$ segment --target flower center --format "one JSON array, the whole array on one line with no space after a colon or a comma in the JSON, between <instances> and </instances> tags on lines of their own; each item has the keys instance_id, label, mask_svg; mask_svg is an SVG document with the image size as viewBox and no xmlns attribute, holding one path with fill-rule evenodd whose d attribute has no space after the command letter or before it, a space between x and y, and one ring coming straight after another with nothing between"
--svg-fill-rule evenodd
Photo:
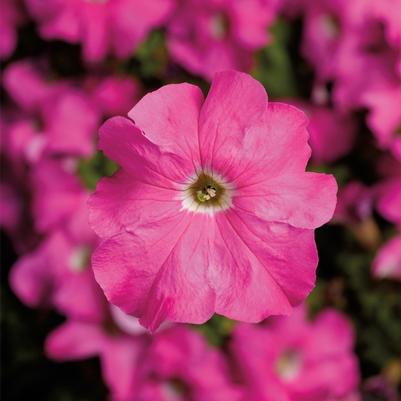
<instances>
[{"instance_id":1,"label":"flower center","mask_svg":"<svg viewBox=\"0 0 401 401\"><path fill-rule=\"evenodd\" d=\"M338 37L340 33L341 27L339 19L335 16L330 14L326 14L322 16L321 21L325 33L329 38L334 39Z\"/></svg>"},{"instance_id":2,"label":"flower center","mask_svg":"<svg viewBox=\"0 0 401 401\"><path fill-rule=\"evenodd\" d=\"M182 401L187 399L190 395L190 391L188 387L181 379L177 378L173 378L163 383L162 387L164 391L163 393L168 401Z\"/></svg>"},{"instance_id":3,"label":"flower center","mask_svg":"<svg viewBox=\"0 0 401 401\"><path fill-rule=\"evenodd\" d=\"M183 204L183 208L195 212L207 213L212 214L218 211L227 209L231 206L232 190L233 190L232 186L221 177L219 175L202 171L193 179L191 181L184 191Z\"/></svg>"},{"instance_id":4,"label":"flower center","mask_svg":"<svg viewBox=\"0 0 401 401\"><path fill-rule=\"evenodd\" d=\"M285 381L290 381L296 378L300 372L302 367L303 362L302 359L302 355L298 351L294 350L287 350L281 354L277 361L276 366L276 370L281 379Z\"/></svg>"},{"instance_id":5,"label":"flower center","mask_svg":"<svg viewBox=\"0 0 401 401\"><path fill-rule=\"evenodd\" d=\"M81 272L85 270L89 266L90 260L90 255L91 251L89 247L87 246L80 246L73 250L70 257L69 261L70 269L74 272Z\"/></svg>"},{"instance_id":6,"label":"flower center","mask_svg":"<svg viewBox=\"0 0 401 401\"><path fill-rule=\"evenodd\" d=\"M216 14L212 16L210 24L211 33L215 39L223 39L227 37L229 30L229 21L227 17L222 13L216 13Z\"/></svg>"}]
</instances>

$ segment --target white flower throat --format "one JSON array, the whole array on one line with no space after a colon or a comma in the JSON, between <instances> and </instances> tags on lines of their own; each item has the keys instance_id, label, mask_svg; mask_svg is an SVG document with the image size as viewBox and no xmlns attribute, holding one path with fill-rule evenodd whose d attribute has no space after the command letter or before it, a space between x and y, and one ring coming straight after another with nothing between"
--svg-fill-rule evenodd
<instances>
[{"instance_id":1,"label":"white flower throat","mask_svg":"<svg viewBox=\"0 0 401 401\"><path fill-rule=\"evenodd\" d=\"M233 186L219 175L215 173L202 171L189 181L183 192L182 202L183 208L196 213L204 213L211 214L228 209L232 206Z\"/></svg>"}]
</instances>

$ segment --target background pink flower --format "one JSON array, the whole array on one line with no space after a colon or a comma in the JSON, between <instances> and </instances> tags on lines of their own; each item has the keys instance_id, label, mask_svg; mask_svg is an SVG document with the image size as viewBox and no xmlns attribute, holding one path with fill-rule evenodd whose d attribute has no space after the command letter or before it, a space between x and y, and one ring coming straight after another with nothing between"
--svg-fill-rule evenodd
<instances>
[{"instance_id":1,"label":"background pink flower","mask_svg":"<svg viewBox=\"0 0 401 401\"><path fill-rule=\"evenodd\" d=\"M89 62L99 62L110 54L120 58L128 58L140 43L152 29L162 25L171 11L174 4L172 0L106 0L102 1L70 0L66 1L54 0L49 0L45 2L41 0L25 0L32 17L39 23L39 32L44 39L62 39L70 43L82 43L83 58Z\"/></svg>"},{"instance_id":2,"label":"background pink flower","mask_svg":"<svg viewBox=\"0 0 401 401\"><path fill-rule=\"evenodd\" d=\"M228 365L223 355L219 350L209 346L201 335L183 326L176 326L161 332L154 336L145 362L146 373L137 393L133 396L132 401L152 401L156 399L160 401L202 401L206 399L212 401L237 401L242 400L242 394L239 386L235 385L230 377Z\"/></svg>"},{"instance_id":3,"label":"background pink flower","mask_svg":"<svg viewBox=\"0 0 401 401\"><path fill-rule=\"evenodd\" d=\"M342 314L333 310L326 310L322 312L312 321L307 321L305 308L300 307L289 317L268 319L263 326L255 326L240 324L235 328L231 348L239 375L247 387L247 399L262 401L315 401L342 400L356 392L359 381L359 372L357 360L352 351L354 339L353 331L349 322Z\"/></svg>"},{"instance_id":4,"label":"background pink flower","mask_svg":"<svg viewBox=\"0 0 401 401\"><path fill-rule=\"evenodd\" d=\"M232 69L247 71L251 68L254 51L266 45L270 39L267 30L274 20L277 14L277 2L262 0L240 0L236 1L224 0L179 0L175 14L168 26L167 44L172 57L176 62L195 74L211 80L215 72L223 70Z\"/></svg>"},{"instance_id":5,"label":"background pink flower","mask_svg":"<svg viewBox=\"0 0 401 401\"><path fill-rule=\"evenodd\" d=\"M98 310L103 313L79 319L72 317L52 332L46 339L45 350L47 356L56 361L71 361L89 358L96 356L100 358L102 372L105 382L111 391L111 401L132 401L137 393L139 384L141 380L143 367L148 346L151 340L149 336L143 333L132 334L123 330L113 318L112 310L108 309L104 303L104 308ZM86 291L83 287L77 291ZM98 298L104 302L104 298Z\"/></svg>"},{"instance_id":6,"label":"background pink flower","mask_svg":"<svg viewBox=\"0 0 401 401\"><path fill-rule=\"evenodd\" d=\"M39 66L28 60L14 63L8 66L4 73L4 85L9 95L19 108L20 112L14 122L8 127L9 135L7 146L13 157L21 157L34 164L44 155L64 155L87 156L93 152L94 144L94 135L100 120L99 112L84 92L70 83L61 81L55 83L46 80L46 68L42 73Z\"/></svg>"}]
</instances>

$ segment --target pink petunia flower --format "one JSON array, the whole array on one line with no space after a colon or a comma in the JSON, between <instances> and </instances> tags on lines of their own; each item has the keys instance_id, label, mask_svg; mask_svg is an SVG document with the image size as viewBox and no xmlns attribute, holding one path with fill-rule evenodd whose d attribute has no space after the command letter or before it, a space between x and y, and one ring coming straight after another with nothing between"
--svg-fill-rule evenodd
<instances>
[{"instance_id":1,"label":"pink petunia flower","mask_svg":"<svg viewBox=\"0 0 401 401\"><path fill-rule=\"evenodd\" d=\"M52 0L25 0L32 17L38 22L40 35L45 39L61 39L70 43L81 43L83 48L83 57L89 62L99 62L110 54L120 58L128 58L151 30L163 24L171 11L174 4L173 0L70 0L66 1Z\"/></svg>"},{"instance_id":2,"label":"pink petunia flower","mask_svg":"<svg viewBox=\"0 0 401 401\"><path fill-rule=\"evenodd\" d=\"M262 401L320 401L345 400L352 396L355 400L359 377L359 372L357 359L352 350L354 341L354 335L349 321L341 314L334 310L326 310L322 312L312 321L308 321L305 315L305 308L300 308L288 318L274 318L267 320L266 324L262 326L240 324L235 328L231 345L231 349L237 365L238 373L247 387L248 391L246 399Z\"/></svg>"},{"instance_id":3,"label":"pink petunia flower","mask_svg":"<svg viewBox=\"0 0 401 401\"><path fill-rule=\"evenodd\" d=\"M401 281L401 236L400 234L391 239L380 248L373 262L372 269L373 275L378 278L392 278Z\"/></svg>"},{"instance_id":4,"label":"pink petunia flower","mask_svg":"<svg viewBox=\"0 0 401 401\"><path fill-rule=\"evenodd\" d=\"M48 357L57 361L72 361L85 359L97 356L100 358L102 373L106 384L110 389L112 401L132 401L137 391L137 387L142 377L142 367L151 338L143 332L138 331L134 334L131 330L126 331L127 321L122 328L114 318L114 309L104 308L101 313L85 319L69 318L66 322L50 333L46 340L45 347L45 352ZM130 327L139 326L135 318L131 317ZM77 291L84 291L84 288L78 288ZM105 298L99 298L104 302Z\"/></svg>"},{"instance_id":5,"label":"pink petunia flower","mask_svg":"<svg viewBox=\"0 0 401 401\"><path fill-rule=\"evenodd\" d=\"M168 26L167 43L172 58L178 63L193 73L210 80L213 78L214 73L222 70L233 69L247 71L251 68L253 53L267 44L270 40L268 28L275 20L277 13L277 1L267 0L192 0L184 1L180 0L176 12Z\"/></svg>"},{"instance_id":6,"label":"pink petunia flower","mask_svg":"<svg viewBox=\"0 0 401 401\"><path fill-rule=\"evenodd\" d=\"M101 179L89 203L91 226L103 240L91 258L96 278L110 301L128 313L138 317L143 325L154 331L165 319L181 322L203 323L216 312L234 319L256 322L275 314L289 314L294 306L303 301L314 285L317 256L313 230L330 219L335 208L337 187L333 176L304 172L310 154L306 116L293 106L268 101L264 87L245 73L223 72L216 75L205 101L199 88L188 84L168 85L144 97L129 113L130 119L115 116L101 127L99 147L110 158L120 164L121 168L113 177Z\"/></svg>"},{"instance_id":7,"label":"pink petunia flower","mask_svg":"<svg viewBox=\"0 0 401 401\"><path fill-rule=\"evenodd\" d=\"M349 2L346 0L323 0L317 1L299 0L294 3L304 15L303 34L301 47L301 51L304 57L311 63L315 70L317 81L323 82L335 78L337 73L337 68L336 57L344 39L363 16L364 0L356 0ZM288 8L292 8L292 0L287 5Z\"/></svg>"},{"instance_id":8,"label":"pink petunia flower","mask_svg":"<svg viewBox=\"0 0 401 401\"><path fill-rule=\"evenodd\" d=\"M101 292L93 277L90 265L90 255L94 245L94 240L88 242L87 238L83 238L79 241L70 237L64 230L58 229L47 236L36 249L21 256L11 270L10 283L13 290L23 303L31 307L54 307L60 312L76 318L84 318L102 313L103 301L99 301Z\"/></svg>"},{"instance_id":9,"label":"pink petunia flower","mask_svg":"<svg viewBox=\"0 0 401 401\"><path fill-rule=\"evenodd\" d=\"M226 361L220 351L209 346L201 335L183 326L176 326L159 333L154 337L147 356L146 365L146 373L137 391L130 400L135 401L201 401L205 400L212 401L242 401L242 393L238 386L233 384Z\"/></svg>"},{"instance_id":10,"label":"pink petunia flower","mask_svg":"<svg viewBox=\"0 0 401 401\"><path fill-rule=\"evenodd\" d=\"M21 301L31 307L52 306L62 313L67 313L71 316L83 317L95 314L101 309L98 300L102 293L94 279L90 264L90 255L97 241L96 237L88 224L86 203L89 195L83 188L73 173L65 169L66 160L51 160L43 159L32 168L29 177L29 183L32 188L31 201L33 224L35 228L44 237L38 246L21 256L11 270L10 279L11 286Z\"/></svg>"},{"instance_id":11,"label":"pink petunia flower","mask_svg":"<svg viewBox=\"0 0 401 401\"><path fill-rule=\"evenodd\" d=\"M73 85L64 81L48 82L35 64L30 61L19 61L8 66L4 73L4 85L9 95L15 103L20 113L20 117L16 118L13 124L8 127L9 135L7 146L13 158L24 159L31 163L35 163L44 155L64 155L87 156L91 155L94 149L94 134L100 122L100 113L85 93Z\"/></svg>"},{"instance_id":12,"label":"pink petunia flower","mask_svg":"<svg viewBox=\"0 0 401 401\"><path fill-rule=\"evenodd\" d=\"M372 100L365 97L371 91L381 91L391 87L400 87L400 77L397 66L401 55L401 48L389 39L389 30L391 26L385 18L377 13L375 2L361 1L362 6L359 17L342 41L335 58L336 70L336 82L334 88L334 97L336 104L344 108L351 109L367 107ZM401 3L397 0L394 3Z\"/></svg>"}]
</instances>

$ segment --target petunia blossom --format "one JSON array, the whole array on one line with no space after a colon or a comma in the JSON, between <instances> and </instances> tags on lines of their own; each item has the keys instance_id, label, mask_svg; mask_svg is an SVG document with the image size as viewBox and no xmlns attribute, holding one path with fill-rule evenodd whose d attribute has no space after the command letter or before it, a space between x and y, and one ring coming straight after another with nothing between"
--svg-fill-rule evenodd
<instances>
[{"instance_id":1,"label":"petunia blossom","mask_svg":"<svg viewBox=\"0 0 401 401\"><path fill-rule=\"evenodd\" d=\"M132 54L135 49L151 30L163 24L171 11L174 4L173 0L71 0L61 2L57 0L26 0L28 10L39 26L39 32L43 39L60 39L70 43L82 43L83 58L90 62L99 62L111 53L119 58L126 58Z\"/></svg>"},{"instance_id":2,"label":"petunia blossom","mask_svg":"<svg viewBox=\"0 0 401 401\"><path fill-rule=\"evenodd\" d=\"M362 6L351 28L343 38L335 57L336 71L336 80L333 93L336 104L344 108L353 109L360 107L370 107L373 102L382 102L383 93L387 88L400 87L400 77L398 64L401 57L401 48L396 42L390 39L392 28L398 19L398 26L400 22L400 16L390 11L395 8L386 1L382 2L384 6L388 8L393 17L393 21L383 15L378 12L377 2L359 1ZM387 122L389 126L399 113L395 107L387 111L388 117L391 112L396 114ZM378 98L374 95L375 99L367 98L369 91L378 92ZM387 129L386 125L383 130Z\"/></svg>"},{"instance_id":3,"label":"petunia blossom","mask_svg":"<svg viewBox=\"0 0 401 401\"><path fill-rule=\"evenodd\" d=\"M71 83L63 80L52 82L46 79L46 67L42 73L40 65L29 60L22 60L9 65L4 72L4 86L8 94L14 102L19 114L8 128L8 140L6 145L13 158L19 158L31 163L35 163L44 155L62 155L89 156L94 150L94 134L99 123L100 115L98 110L90 99L82 90Z\"/></svg>"},{"instance_id":4,"label":"petunia blossom","mask_svg":"<svg viewBox=\"0 0 401 401\"><path fill-rule=\"evenodd\" d=\"M247 395L246 399L262 401L323 401L358 400L357 389L359 382L359 370L356 356L353 352L354 336L350 322L340 313L334 310L324 310L312 321L308 321L306 314L306 308L299 308L290 317L274 318L268 319L264 325L260 326L241 324L235 328L231 345L231 349L241 381L247 388Z\"/></svg>"},{"instance_id":5,"label":"petunia blossom","mask_svg":"<svg viewBox=\"0 0 401 401\"><path fill-rule=\"evenodd\" d=\"M327 222L335 210L337 185L331 175L304 172L310 155L306 116L299 110L287 104L268 102L264 87L247 74L231 71L216 74L206 100L197 86L186 84L168 85L144 97L128 114L130 118L116 117L107 121L100 130L99 148L122 167L113 177L101 179L89 203L91 225L102 240L92 258L94 273L109 300L127 313L138 317L143 325L154 331L165 319L180 322L203 323L216 313L247 322L257 322L270 315L289 314L293 306L302 302L314 286L316 265L318 260L314 238L314 229Z\"/></svg>"},{"instance_id":6,"label":"petunia blossom","mask_svg":"<svg viewBox=\"0 0 401 401\"><path fill-rule=\"evenodd\" d=\"M142 375L142 366L151 338L143 330L134 333L126 328L128 323L121 327L114 317L115 311L106 306L104 297L99 299L104 303L104 308L99 310L100 314L79 318L70 315L67 321L50 333L45 342L45 352L48 357L56 361L72 361L85 359L98 356L100 360L103 378L110 391L110 400L115 401L132 401L137 391L137 387ZM131 317L130 327L139 326L135 318ZM77 292L85 292L85 287L77 288Z\"/></svg>"},{"instance_id":7,"label":"petunia blossom","mask_svg":"<svg viewBox=\"0 0 401 401\"><path fill-rule=\"evenodd\" d=\"M80 240L72 239L63 229L59 229L46 236L36 249L21 256L11 270L10 283L13 290L23 303L31 307L53 307L62 313L67 313L73 317L81 318L101 314L104 301L99 301L101 292L93 277L92 271L90 267L90 254L94 245L94 241L88 242L86 238ZM81 227L84 231L86 227Z\"/></svg>"},{"instance_id":8,"label":"petunia blossom","mask_svg":"<svg viewBox=\"0 0 401 401\"><path fill-rule=\"evenodd\" d=\"M247 71L251 68L252 64L253 53L267 44L271 39L268 33L268 27L275 21L277 14L278 2L273 0L189 0L187 1L178 1L177 10L168 25L167 44L172 57L176 62L195 74L211 80L215 72L228 69Z\"/></svg>"},{"instance_id":9,"label":"petunia blossom","mask_svg":"<svg viewBox=\"0 0 401 401\"><path fill-rule=\"evenodd\" d=\"M175 326L159 333L154 337L147 356L145 373L137 391L130 401L201 401L205 400L212 401L243 401L242 392L239 386L235 384L230 376L228 365L221 351L208 345L202 335L191 330L184 326Z\"/></svg>"},{"instance_id":10,"label":"petunia blossom","mask_svg":"<svg viewBox=\"0 0 401 401\"><path fill-rule=\"evenodd\" d=\"M322 0L318 1L298 0L293 3L301 9L297 11L304 14L303 34L301 46L301 51L303 55L313 66L316 74L317 81L323 82L335 78L337 73L337 68L336 57L344 39L363 16L364 0L356 0L349 2L346 0ZM292 8L293 1L289 1L287 7Z\"/></svg>"}]
</instances>

